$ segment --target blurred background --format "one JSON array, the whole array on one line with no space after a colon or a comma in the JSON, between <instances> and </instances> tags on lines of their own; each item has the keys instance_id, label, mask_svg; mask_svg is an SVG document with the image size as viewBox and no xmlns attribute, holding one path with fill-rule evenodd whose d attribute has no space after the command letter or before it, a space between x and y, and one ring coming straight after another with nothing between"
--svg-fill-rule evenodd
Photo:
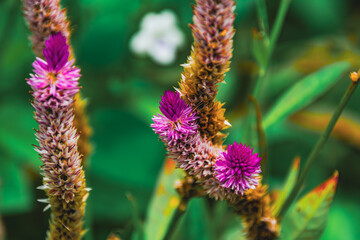
<instances>
[{"instance_id":1,"label":"blurred background","mask_svg":"<svg viewBox=\"0 0 360 240\"><path fill-rule=\"evenodd\" d=\"M126 196L127 192L134 197L141 217L144 218L159 171L163 163L165 150L150 127L152 115L158 112L158 103L164 90L176 87L182 70L180 64L185 63L192 43L192 36L188 25L192 20L192 0L118 0L62 0L62 6L67 8L73 31L71 40L76 57L76 63L82 70L81 87L82 96L88 100L87 110L93 133L91 140L93 151L89 159L86 174L88 185L92 188L86 211L87 239L105 239L110 232L120 232L129 236L133 208ZM46 196L44 192L35 188L42 184L39 172L40 161L31 144L35 144L33 110L29 102L29 87L24 80L31 74L34 58L28 38L29 33L21 12L21 0L0 0L0 212L7 239L44 239L48 224L49 211L42 213L45 205L35 200ZM308 74L336 61L349 61L352 72L360 67L360 3L356 0L293 0L271 63L268 76L259 99L263 113L267 111L281 93ZM307 179L307 189L312 189L331 176L334 170L338 169L340 175L338 189L329 216L328 225L321 239L331 240L340 239L353 240L360 239L360 182L358 178L360 170L360 91L356 91L347 108L340 125L335 130L334 137L329 140ZM280 124L268 137L271 190L280 186L295 156L306 158L348 85L349 80L345 74L332 89L305 109ZM251 52L252 32L258 25L254 0L239 0L236 4L234 55L230 71L225 78L227 83L220 86L218 98L226 103L226 116L233 125L228 131L227 143L238 140L243 130L239 124L245 113L244 105L251 82L255 79L258 70ZM186 215L182 225L183 230L197 225L201 217L195 209ZM208 239L201 228L184 232L182 239ZM267 1L270 23L274 20L279 1Z\"/></svg>"}]
</instances>

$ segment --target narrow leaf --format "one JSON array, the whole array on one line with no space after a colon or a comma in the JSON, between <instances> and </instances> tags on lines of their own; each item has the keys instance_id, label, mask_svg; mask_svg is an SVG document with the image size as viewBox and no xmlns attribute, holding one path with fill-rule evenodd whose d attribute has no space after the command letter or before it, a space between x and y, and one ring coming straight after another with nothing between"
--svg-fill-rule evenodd
<instances>
[{"instance_id":1,"label":"narrow leaf","mask_svg":"<svg viewBox=\"0 0 360 240\"><path fill-rule=\"evenodd\" d=\"M311 240L316 240L320 238L327 224L328 213L335 193L338 180L338 173L336 170L332 177L300 199L285 217L282 221L282 231L280 239L304 240L302 239Z\"/></svg>"},{"instance_id":2,"label":"narrow leaf","mask_svg":"<svg viewBox=\"0 0 360 240\"><path fill-rule=\"evenodd\" d=\"M253 29L253 43L252 48L253 54L260 68L263 69L266 67L268 55L268 44L269 46L268 40L264 35L264 34L259 32L257 29Z\"/></svg>"},{"instance_id":3,"label":"narrow leaf","mask_svg":"<svg viewBox=\"0 0 360 240\"><path fill-rule=\"evenodd\" d=\"M150 204L144 228L145 235L145 239L160 240L164 235L168 225L170 223L173 214L178 206L180 202L180 197L176 192L174 188L174 183L179 179L183 178L183 173L180 169L175 169L175 163L170 159L166 159L164 166L159 177L156 189Z\"/></svg>"},{"instance_id":4,"label":"narrow leaf","mask_svg":"<svg viewBox=\"0 0 360 240\"><path fill-rule=\"evenodd\" d=\"M272 125L284 119L293 113L303 108L312 102L318 97L325 92L335 83L345 70L349 67L349 63L345 62L339 62L329 65L310 75L309 75L297 83L288 90L285 94L281 96L277 102L268 113L265 117L263 124L265 130L269 129Z\"/></svg>"},{"instance_id":5,"label":"narrow leaf","mask_svg":"<svg viewBox=\"0 0 360 240\"><path fill-rule=\"evenodd\" d=\"M280 192L273 206L273 212L275 216L277 216L282 205L294 186L297 178L298 177L300 161L300 157L296 157L294 160L291 168L286 179L283 189Z\"/></svg>"}]
</instances>

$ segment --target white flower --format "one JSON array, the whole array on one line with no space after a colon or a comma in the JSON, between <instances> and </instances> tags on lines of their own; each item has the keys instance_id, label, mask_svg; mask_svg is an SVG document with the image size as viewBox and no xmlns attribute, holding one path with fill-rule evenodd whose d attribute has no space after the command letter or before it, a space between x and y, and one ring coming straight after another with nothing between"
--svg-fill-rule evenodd
<instances>
[{"instance_id":1,"label":"white flower","mask_svg":"<svg viewBox=\"0 0 360 240\"><path fill-rule=\"evenodd\" d=\"M169 10L164 10L158 14L152 12L145 15L141 21L140 30L133 35L130 41L130 47L132 51L138 55L143 56L149 55L156 62L163 65L167 65L173 63L175 59L176 55L176 50L183 45L184 41L184 35L176 24L176 17L173 11Z\"/></svg>"}]
</instances>

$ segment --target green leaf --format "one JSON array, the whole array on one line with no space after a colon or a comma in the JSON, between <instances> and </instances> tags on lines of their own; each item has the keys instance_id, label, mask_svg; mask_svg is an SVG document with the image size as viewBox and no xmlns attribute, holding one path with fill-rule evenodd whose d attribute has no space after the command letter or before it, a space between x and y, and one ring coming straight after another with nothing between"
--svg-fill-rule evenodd
<instances>
[{"instance_id":1,"label":"green leaf","mask_svg":"<svg viewBox=\"0 0 360 240\"><path fill-rule=\"evenodd\" d=\"M242 222L240 218L236 218L233 224L230 225L232 226L228 228L227 231L226 230L221 238L221 239L226 240L235 240L233 239L240 240L246 240L246 237L244 233L244 227Z\"/></svg>"},{"instance_id":2,"label":"green leaf","mask_svg":"<svg viewBox=\"0 0 360 240\"><path fill-rule=\"evenodd\" d=\"M209 212L206 211L206 199L202 198L193 198L189 203L187 207L185 215L183 216L177 229L177 230L172 238L180 240L180 239L195 240L211 240L211 231L213 230L210 225L210 217Z\"/></svg>"},{"instance_id":3,"label":"green leaf","mask_svg":"<svg viewBox=\"0 0 360 240\"><path fill-rule=\"evenodd\" d=\"M157 186L149 207L147 215L147 219L145 223L145 239L161 240L164 235L170 221L171 221L173 213L174 213L180 202L180 197L176 192L174 188L174 184L176 180L183 178L183 172L179 169L175 169L175 163L171 159L167 159L164 165L158 180Z\"/></svg>"},{"instance_id":4,"label":"green leaf","mask_svg":"<svg viewBox=\"0 0 360 240\"><path fill-rule=\"evenodd\" d=\"M285 94L281 96L277 102L268 113L264 119L263 125L266 130L270 128L271 126L284 119L291 114L303 108L312 102L318 97L329 89L338 79L349 66L349 63L345 62L338 62L333 64L329 65L310 75L309 75L297 83L288 90Z\"/></svg>"},{"instance_id":5,"label":"green leaf","mask_svg":"<svg viewBox=\"0 0 360 240\"><path fill-rule=\"evenodd\" d=\"M338 172L336 171L332 177L316 188L302 198L291 208L290 212L286 215L282 221L282 231L279 239L304 240L302 239L311 240L315 240L320 238L326 226L328 217L328 213L335 193L338 180Z\"/></svg>"},{"instance_id":6,"label":"green leaf","mask_svg":"<svg viewBox=\"0 0 360 240\"><path fill-rule=\"evenodd\" d=\"M277 216L282 205L294 186L298 176L299 170L300 161L300 157L296 157L293 162L292 166L287 177L283 188L280 192L278 197L273 206L273 212L274 216Z\"/></svg>"}]
</instances>

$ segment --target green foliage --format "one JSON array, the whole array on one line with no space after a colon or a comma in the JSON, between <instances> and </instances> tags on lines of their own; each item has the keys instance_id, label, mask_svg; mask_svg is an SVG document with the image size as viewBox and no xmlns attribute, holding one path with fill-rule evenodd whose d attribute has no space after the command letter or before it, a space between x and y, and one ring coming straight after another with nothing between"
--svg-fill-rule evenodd
<instances>
[{"instance_id":1,"label":"green foliage","mask_svg":"<svg viewBox=\"0 0 360 240\"><path fill-rule=\"evenodd\" d=\"M161 148L161 143L156 140L156 138L148 124L142 121L132 114L126 111L120 111L112 109L108 109L94 113L91 117L92 121L92 125L96 130L94 134L95 139L94 144L96 150L90 161L90 165L87 173L90 178L92 190L89 198L94 202L93 206L94 218L100 217L110 219L123 220L131 216L131 206L125 195L126 192L133 194L135 200L139 200L138 205L142 212L145 209L157 174L157 170L165 152ZM139 144L139 140L147 142L147 144ZM144 157L146 161L141 161Z\"/></svg>"},{"instance_id":2,"label":"green foliage","mask_svg":"<svg viewBox=\"0 0 360 240\"><path fill-rule=\"evenodd\" d=\"M10 160L4 158L4 156L0 156L0 207L1 213L5 214L9 214L20 213L24 211L29 211L33 205L35 200L32 193L29 182L25 174L24 169L20 168L16 163Z\"/></svg>"},{"instance_id":3,"label":"green foliage","mask_svg":"<svg viewBox=\"0 0 360 240\"><path fill-rule=\"evenodd\" d=\"M22 161L22 162L30 164L34 167L38 166L41 163L38 156L31 145L31 143L35 144L34 134L34 130L33 130L36 126L36 122L32 117L32 113L31 108L29 105L26 107L23 102L16 100L12 101L9 99L10 103L2 106L0 106L0 119L2 119L0 126L0 148L6 149L6 153ZM17 116L14 118L10 117L12 116ZM25 104L29 104L26 101Z\"/></svg>"},{"instance_id":4,"label":"green foliage","mask_svg":"<svg viewBox=\"0 0 360 240\"><path fill-rule=\"evenodd\" d=\"M280 239L305 240L303 239L311 240L315 240L320 238L326 226L329 210L335 193L338 180L338 172L336 171L333 176L299 200L290 210L286 216L282 220L282 228L280 236Z\"/></svg>"},{"instance_id":5,"label":"green foliage","mask_svg":"<svg viewBox=\"0 0 360 240\"><path fill-rule=\"evenodd\" d=\"M171 240L191 239L204 240L212 240L215 235L211 234L213 229L210 226L210 221L211 219L207 207L208 207L206 203L207 199L201 198L193 198L189 203L186 212L178 226L177 230Z\"/></svg>"},{"instance_id":6,"label":"green foliage","mask_svg":"<svg viewBox=\"0 0 360 240\"><path fill-rule=\"evenodd\" d=\"M174 188L175 181L183 177L183 173L179 170L175 170L175 164L172 159L167 159L159 175L158 183L157 184L150 204L148 209L147 218L144 229L146 238L147 239L161 240L164 235L174 213L180 202L180 199Z\"/></svg>"},{"instance_id":7,"label":"green foliage","mask_svg":"<svg viewBox=\"0 0 360 240\"><path fill-rule=\"evenodd\" d=\"M296 181L298 177L300 162L300 158L298 157L294 159L292 166L284 183L284 184L283 188L279 191L279 194L273 206L273 212L275 216L277 216L279 212L280 208L284 202L286 198L290 193L290 192L294 186Z\"/></svg>"},{"instance_id":8,"label":"green foliage","mask_svg":"<svg viewBox=\"0 0 360 240\"><path fill-rule=\"evenodd\" d=\"M259 71L263 71L266 67L268 58L268 50L269 44L268 39L256 30L253 30L253 49L252 47L253 54L261 70Z\"/></svg>"},{"instance_id":9,"label":"green foliage","mask_svg":"<svg viewBox=\"0 0 360 240\"><path fill-rule=\"evenodd\" d=\"M194 1L159 0L87 1L61 0L62 5L67 7L73 33L71 41L83 74L81 81L83 95L89 99L89 117L94 133L92 137L93 150L86 173L88 184L92 189L86 211L86 225L93 230L85 235L87 239L104 239L112 231L120 232L127 240L133 228L134 210L126 195L129 191L134 197L141 219L157 219L144 225L148 234L155 234L156 226L161 226L160 230L164 231L177 204L168 207L166 216L159 215L177 196L173 188L174 174L162 180L168 192L160 197L155 189L153 200L148 208L158 173L164 158L165 150L149 126L153 114L157 112L161 93L166 89L171 89L179 79L182 69L178 64L185 63L193 39L188 25L191 21L192 11L190 6ZM355 1L329 0L299 0L292 2L277 45L274 51L259 99L263 111L270 109L265 119L269 147L270 183L280 183L284 186L276 204L280 205L283 198L292 184L295 172L291 172L285 184L281 181L294 155L305 156L318 135L281 120L311 103L326 91L336 81L346 68L344 63L331 65L291 86L310 71L307 66L323 66L329 63L328 55L337 61L352 59L353 67L358 67L359 26L355 20L360 17L354 6ZM43 205L34 201L38 195L44 198L44 192L34 189L40 182L39 167L41 163L31 144L36 144L33 128L37 128L29 101L30 95L24 79L29 76L34 58L28 38L29 34L21 12L21 1L5 0L0 2L0 180L1 201L0 210L7 229L9 240L26 239L31 231L33 239L44 239L45 230L40 232L39 222L47 223L48 213L42 213ZM226 84L221 84L217 98L226 103L226 116L234 127L225 130L230 134L226 142L241 141L244 135L244 101L258 70L250 54L256 55L255 61L264 67L266 42L259 37L252 42L251 31L257 26L256 5L254 0L244 0L236 2L235 47L230 71L226 77ZM331 139L307 180L308 187L337 167L342 174L340 190L329 214L329 223L321 240L357 240L360 233L357 224L360 213L358 190L360 186L354 179L360 168L358 159L359 149L355 146L350 147L343 141ZM172 66L159 66L148 58L137 57L129 50L129 40L134 32L138 30L142 17L149 12L158 12L170 7L176 13L180 27L186 35L186 43L178 53L176 61ZM183 234L178 239L197 240L202 238L223 239L239 239L243 237L240 221L229 224L225 222L230 216L210 213L201 200L190 204L181 227ZM338 102L344 83L339 83L322 100L317 109L333 109ZM314 46L326 47L327 55L308 60L307 65L299 69L293 64ZM360 95L356 94L347 111L357 123ZM269 22L271 26L280 1L264 1L268 6ZM299 217L290 211L283 221L284 234L289 231L286 223L290 216ZM213 229L221 223L227 226L214 231L224 233L215 236ZM203 222L201 218L209 218L211 229L207 229L208 223ZM278 99L287 87L289 91Z\"/></svg>"},{"instance_id":10,"label":"green foliage","mask_svg":"<svg viewBox=\"0 0 360 240\"><path fill-rule=\"evenodd\" d=\"M303 108L315 100L332 86L349 66L349 63L343 62L338 62L325 67L314 73L306 77L294 85L283 94L277 101L271 109L266 115L263 122L264 129L269 129L273 125L279 123L291 114Z\"/></svg>"}]
</instances>

